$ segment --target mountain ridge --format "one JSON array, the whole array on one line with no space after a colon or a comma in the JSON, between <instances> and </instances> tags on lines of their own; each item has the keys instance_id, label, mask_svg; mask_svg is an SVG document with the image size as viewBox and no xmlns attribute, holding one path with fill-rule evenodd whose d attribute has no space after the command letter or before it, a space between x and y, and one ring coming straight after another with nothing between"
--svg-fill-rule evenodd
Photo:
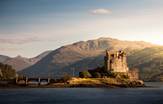
<instances>
[{"instance_id":1,"label":"mountain ridge","mask_svg":"<svg viewBox=\"0 0 163 104\"><path fill-rule=\"evenodd\" d=\"M48 51L46 51L42 53L35 57L31 58L29 58L23 57L19 55L15 57L11 57L3 55L0 55L0 61L1 63L10 65L17 71L23 70L23 69L28 67L34 64L38 61L42 59L44 57L51 52L50 50Z\"/></svg>"},{"instance_id":2,"label":"mountain ridge","mask_svg":"<svg viewBox=\"0 0 163 104\"><path fill-rule=\"evenodd\" d=\"M127 51L128 55L136 51L141 50L145 48L157 46L153 44L145 42L137 41L131 42L133 41L125 41L116 39L108 38L101 38L92 40L85 41L81 41L71 44L63 46L53 51L45 57L39 61L35 64L25 69L20 72L21 73L28 76L46 76L50 74L56 76L61 76L65 73L73 74L72 73L74 66L78 65L75 63L81 63L79 64L78 68L80 69L75 68L77 74L78 72L87 68L91 69L92 68L102 65L103 59L104 54L105 56L105 50L118 50L122 49ZM83 65L89 61L92 65L86 65L84 66L86 67L79 66L82 65ZM94 61L97 60L99 61ZM84 68L82 69L79 68Z\"/></svg>"}]
</instances>

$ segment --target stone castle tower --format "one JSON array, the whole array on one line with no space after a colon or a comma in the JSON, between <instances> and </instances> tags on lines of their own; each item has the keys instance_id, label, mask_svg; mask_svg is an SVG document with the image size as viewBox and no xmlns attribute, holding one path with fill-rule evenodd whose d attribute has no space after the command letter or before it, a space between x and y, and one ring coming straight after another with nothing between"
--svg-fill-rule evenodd
<instances>
[{"instance_id":1,"label":"stone castle tower","mask_svg":"<svg viewBox=\"0 0 163 104\"><path fill-rule=\"evenodd\" d=\"M123 51L107 51L106 49L105 64L105 69L106 71L115 72L120 72L127 73L129 69L127 65L126 53Z\"/></svg>"}]
</instances>

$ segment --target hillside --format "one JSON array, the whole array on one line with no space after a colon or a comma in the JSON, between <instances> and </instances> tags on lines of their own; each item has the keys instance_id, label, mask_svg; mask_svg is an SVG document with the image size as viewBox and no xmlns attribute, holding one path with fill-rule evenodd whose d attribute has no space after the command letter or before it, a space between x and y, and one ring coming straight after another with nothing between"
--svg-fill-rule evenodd
<instances>
[{"instance_id":1,"label":"hillside","mask_svg":"<svg viewBox=\"0 0 163 104\"><path fill-rule=\"evenodd\" d=\"M1 55L0 56L0 61L1 63L10 65L17 71L19 71L28 67L34 64L50 53L52 51L46 51L37 56L32 58L28 58L20 56L15 57L11 57L13 58L7 56Z\"/></svg>"},{"instance_id":2,"label":"hillside","mask_svg":"<svg viewBox=\"0 0 163 104\"><path fill-rule=\"evenodd\" d=\"M68 45L64 46L53 51L35 64L30 67L27 68L20 72L22 74L29 76L48 76L59 77L63 75L66 73L72 74L74 71L76 75L77 75L79 71L90 69L94 68L98 66L102 66L103 64L103 56L106 54L104 53L106 49L111 50L118 50L122 49L127 51L126 52L130 55L134 53L143 49L156 46L152 44L140 41L123 41L115 39L109 38L98 38L100 39L93 40L83 41Z\"/></svg>"},{"instance_id":3,"label":"hillside","mask_svg":"<svg viewBox=\"0 0 163 104\"><path fill-rule=\"evenodd\" d=\"M136 67L140 69L141 77L143 79L147 79L147 80L154 76L163 72L163 47L159 46L155 46L157 47L146 48L142 50L136 52L132 54L128 57L128 62L130 67Z\"/></svg>"},{"instance_id":4,"label":"hillside","mask_svg":"<svg viewBox=\"0 0 163 104\"><path fill-rule=\"evenodd\" d=\"M10 57L4 55L0 55L0 63L2 63L10 59Z\"/></svg>"},{"instance_id":5,"label":"hillside","mask_svg":"<svg viewBox=\"0 0 163 104\"><path fill-rule=\"evenodd\" d=\"M43 58L51 52L51 50L47 51L46 51L42 53L37 56L32 58L28 58L29 62L32 62L34 64Z\"/></svg>"},{"instance_id":6,"label":"hillside","mask_svg":"<svg viewBox=\"0 0 163 104\"><path fill-rule=\"evenodd\" d=\"M28 58L23 57L19 56L13 58L9 58L11 59L5 61L5 62L2 63L10 65L17 71L18 71L22 69L26 68L31 65L32 65L32 62L29 62Z\"/></svg>"}]
</instances>

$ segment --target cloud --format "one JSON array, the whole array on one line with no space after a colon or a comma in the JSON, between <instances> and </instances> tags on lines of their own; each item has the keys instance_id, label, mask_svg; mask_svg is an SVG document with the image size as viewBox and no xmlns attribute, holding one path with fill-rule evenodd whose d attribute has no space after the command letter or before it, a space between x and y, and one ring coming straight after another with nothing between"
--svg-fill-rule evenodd
<instances>
[{"instance_id":1,"label":"cloud","mask_svg":"<svg viewBox=\"0 0 163 104\"><path fill-rule=\"evenodd\" d=\"M38 41L42 41L37 37L4 37L2 38L1 36L0 41L0 43L3 44L24 44Z\"/></svg>"},{"instance_id":2,"label":"cloud","mask_svg":"<svg viewBox=\"0 0 163 104\"><path fill-rule=\"evenodd\" d=\"M100 8L96 9L95 9L91 11L92 14L96 14L100 15L111 14L112 12L110 9Z\"/></svg>"}]
</instances>

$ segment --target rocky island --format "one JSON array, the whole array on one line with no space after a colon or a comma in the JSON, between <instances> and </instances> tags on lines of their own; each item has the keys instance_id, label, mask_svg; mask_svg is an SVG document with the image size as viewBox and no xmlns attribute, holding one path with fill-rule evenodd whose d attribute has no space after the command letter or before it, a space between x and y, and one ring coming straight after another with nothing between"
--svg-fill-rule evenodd
<instances>
[{"instance_id":1,"label":"rocky island","mask_svg":"<svg viewBox=\"0 0 163 104\"><path fill-rule=\"evenodd\" d=\"M79 76L81 78L73 78L67 81L68 84L72 86L92 87L92 86L97 87L140 87L144 86L144 82L141 80L139 80L139 74L138 70L134 68L129 70L127 63L126 53L125 52L121 50L117 51L107 51L106 49L106 55L104 58L104 63L105 63L103 67L99 67L95 69L81 72L80 71Z\"/></svg>"}]
</instances>

